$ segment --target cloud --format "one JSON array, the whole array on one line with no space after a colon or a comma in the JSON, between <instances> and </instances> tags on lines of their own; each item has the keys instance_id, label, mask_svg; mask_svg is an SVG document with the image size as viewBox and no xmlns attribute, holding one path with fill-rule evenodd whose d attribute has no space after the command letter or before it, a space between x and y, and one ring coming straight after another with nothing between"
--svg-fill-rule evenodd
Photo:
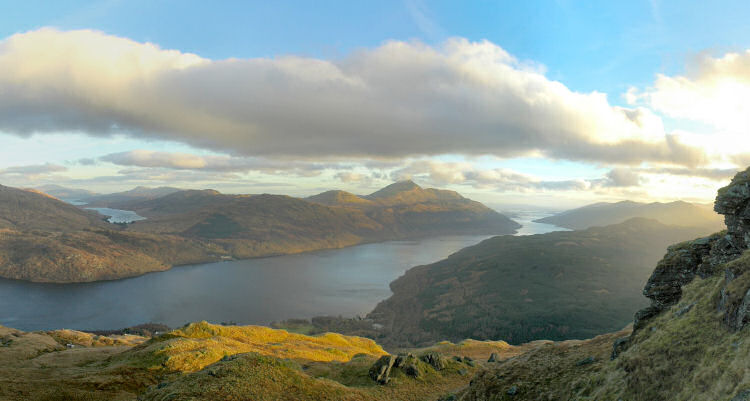
<instances>
[{"instance_id":1,"label":"cloud","mask_svg":"<svg viewBox=\"0 0 750 401\"><path fill-rule=\"evenodd\" d=\"M360 50L336 61L290 56L271 58L212 60L90 30L63 31L47 28L11 36L0 44L0 131L21 135L67 131L99 135L124 133L137 137L173 140L238 156L314 158L393 158L449 154L512 156L533 154L563 159L635 165L644 162L661 162L690 166L706 162L701 148L684 145L678 137L666 135L660 119L647 109L613 107L602 92L578 93L546 77L540 67L518 61L503 49L487 41L449 40L437 48L414 42L389 41L376 48ZM173 160L176 169L200 160Z\"/></svg>"},{"instance_id":2,"label":"cloud","mask_svg":"<svg viewBox=\"0 0 750 401\"><path fill-rule=\"evenodd\" d=\"M442 185L459 184L470 185L476 188L523 192L542 191L582 191L599 188L606 186L612 186L612 180L605 178L595 179L543 180L533 176L502 168L490 169L477 169L473 164L464 162L443 162L432 160L420 160L411 163L400 169L393 171L389 177L393 180L416 179L428 182L432 185Z\"/></svg>"},{"instance_id":3,"label":"cloud","mask_svg":"<svg viewBox=\"0 0 750 401\"><path fill-rule=\"evenodd\" d=\"M640 175L636 172L630 169L622 168L616 168L608 172L606 176L609 180L608 186L619 187L629 187L636 186L640 185Z\"/></svg>"},{"instance_id":4,"label":"cloud","mask_svg":"<svg viewBox=\"0 0 750 401\"><path fill-rule=\"evenodd\" d=\"M345 183L349 183L362 182L368 183L372 180L371 176L365 174L352 172L339 172L333 177Z\"/></svg>"},{"instance_id":5,"label":"cloud","mask_svg":"<svg viewBox=\"0 0 750 401\"><path fill-rule=\"evenodd\" d=\"M643 91L632 89L627 93L627 98L631 104L642 101L651 107L671 117L701 122L729 131L740 131L745 135L750 127L750 104L747 100L750 96L750 49L742 52L729 53L717 58L706 54L702 54L694 58L687 66L685 75L670 76L659 74L653 86Z\"/></svg>"},{"instance_id":6,"label":"cloud","mask_svg":"<svg viewBox=\"0 0 750 401\"><path fill-rule=\"evenodd\" d=\"M333 163L321 163L287 160L270 160L262 158L244 157L234 157L223 155L210 155L204 156L187 153L171 152L160 152L140 149L125 152L113 153L100 157L99 160L123 166L185 170L196 170L234 172L260 171L266 173L294 173L298 175L311 176L319 175L323 170L345 168L346 166Z\"/></svg>"},{"instance_id":7,"label":"cloud","mask_svg":"<svg viewBox=\"0 0 750 401\"><path fill-rule=\"evenodd\" d=\"M9 167L4 169L0 169L0 176L15 176L36 177L53 173L68 171L68 167L49 163L45 164L18 166Z\"/></svg>"}]
</instances>

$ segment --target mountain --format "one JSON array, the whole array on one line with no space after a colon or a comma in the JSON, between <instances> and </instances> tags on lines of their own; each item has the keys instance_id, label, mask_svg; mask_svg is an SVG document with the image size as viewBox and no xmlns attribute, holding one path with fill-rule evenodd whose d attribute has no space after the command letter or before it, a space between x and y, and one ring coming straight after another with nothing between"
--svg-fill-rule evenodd
<instances>
[{"instance_id":1,"label":"mountain","mask_svg":"<svg viewBox=\"0 0 750 401\"><path fill-rule=\"evenodd\" d=\"M692 400L741 401L750 399L750 379L747 359L750 354L750 333L746 327L750 321L750 227L745 213L750 202L750 169L738 174L729 185L719 191L714 208L725 217L727 231L670 246L665 256L656 266L643 291L651 304L636 314L632 327L584 341L551 344L480 373L468 388L452 396L454 400L471 401L505 400L512 391L514 400L560 399L633 400Z\"/></svg>"},{"instance_id":2,"label":"mountain","mask_svg":"<svg viewBox=\"0 0 750 401\"><path fill-rule=\"evenodd\" d=\"M722 229L723 225L721 217L712 210L709 206L678 201L667 203L641 203L629 201L622 201L615 203L598 203L567 211L551 216L536 220L535 222L550 224L571 229L583 229L596 226L603 226L619 223L631 218L638 217L654 219L669 225L703 227L713 231Z\"/></svg>"},{"instance_id":3,"label":"mountain","mask_svg":"<svg viewBox=\"0 0 750 401\"><path fill-rule=\"evenodd\" d=\"M389 346L422 345L442 340L454 341L465 338L484 339L502 339L516 344L539 339L557 340L575 338L585 338L621 328L632 318L633 312L646 305L639 293L653 266L662 256L665 248L672 243L692 238L706 232L699 228L668 226L653 220L637 218L616 225L596 227L581 231L559 232L529 236L498 236L464 249L437 263L412 268L390 285L394 295L378 305L367 317L384 326L380 341Z\"/></svg>"},{"instance_id":4,"label":"mountain","mask_svg":"<svg viewBox=\"0 0 750 401\"><path fill-rule=\"evenodd\" d=\"M69 201L77 201L99 195L96 193L85 189L69 188L53 184L36 187L35 189L59 199Z\"/></svg>"},{"instance_id":5,"label":"mountain","mask_svg":"<svg viewBox=\"0 0 750 401\"><path fill-rule=\"evenodd\" d=\"M451 234L505 234L515 232L519 225L506 217L478 203L454 194L440 198L430 194L441 193L436 190L423 190L414 184L410 192L416 188L428 195L419 199L412 196L407 204L396 203L393 199L402 197L400 192L389 190L393 195L388 202L370 201L342 191L331 191L305 199L279 195L226 195L213 190L176 192L157 199L128 203L129 208L149 219L129 225L127 230L149 233L165 233L212 242L219 245L235 258L243 258L300 252L325 248L337 248L367 242Z\"/></svg>"},{"instance_id":6,"label":"mountain","mask_svg":"<svg viewBox=\"0 0 750 401\"><path fill-rule=\"evenodd\" d=\"M30 190L23 190L0 185L0 229L17 230L44 230L64 232L69 232L86 228L103 227L106 225L97 213L83 210L58 200L45 194Z\"/></svg>"},{"instance_id":7,"label":"mountain","mask_svg":"<svg viewBox=\"0 0 750 401\"><path fill-rule=\"evenodd\" d=\"M134 202L159 198L182 190L177 188L167 187L162 187L152 188L140 186L130 190L116 193L90 196L79 199L81 201L87 203L85 207L103 207L128 210L127 208L129 203Z\"/></svg>"},{"instance_id":8,"label":"mountain","mask_svg":"<svg viewBox=\"0 0 750 401\"><path fill-rule=\"evenodd\" d=\"M360 206L365 205L369 206L373 205L373 202L369 200L348 192L340 190L331 190L305 198L308 201L329 206Z\"/></svg>"},{"instance_id":9,"label":"mountain","mask_svg":"<svg viewBox=\"0 0 750 401\"><path fill-rule=\"evenodd\" d=\"M369 218L389 228L398 236L409 236L413 237L454 233L491 233L502 234L513 233L521 226L509 218L493 210L478 202L465 198L456 192L429 188L425 190L412 181L401 181L385 187L369 195L359 196L343 191L329 191L305 199L319 204L361 211Z\"/></svg>"},{"instance_id":10,"label":"mountain","mask_svg":"<svg viewBox=\"0 0 750 401\"><path fill-rule=\"evenodd\" d=\"M0 233L0 277L34 281L75 282L123 278L148 272L165 270L175 265L286 254L343 247L369 242L449 234L506 234L515 232L518 224L481 204L456 195L449 201L426 200L403 205L391 203L387 206L378 203L368 207L327 206L313 201L280 195L226 195L213 190L176 190L172 188L142 189L98 197L96 201L111 207L134 211L148 219L121 226L105 223L100 215L80 209L43 194L3 187L7 196L0 198L0 227L9 229Z\"/></svg>"}]
</instances>

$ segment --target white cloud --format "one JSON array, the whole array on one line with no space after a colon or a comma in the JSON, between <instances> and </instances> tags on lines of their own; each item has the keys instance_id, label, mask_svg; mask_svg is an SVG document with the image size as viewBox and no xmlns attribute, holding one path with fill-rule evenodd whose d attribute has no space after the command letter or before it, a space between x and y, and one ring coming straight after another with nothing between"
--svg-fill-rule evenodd
<instances>
[{"instance_id":1,"label":"white cloud","mask_svg":"<svg viewBox=\"0 0 750 401\"><path fill-rule=\"evenodd\" d=\"M310 158L394 158L419 155L460 154L489 154L504 157L534 153L555 158L625 164L652 162L693 165L705 162L701 149L686 146L675 136L666 135L660 119L645 108L626 109L610 105L603 93L578 93L545 77L540 67L520 62L494 43L452 39L437 48L418 43L388 42L377 48L358 51L335 61L290 56L270 59L231 59L218 61L87 30L62 32L50 28L10 36L0 44L0 130L17 134L74 131L95 135L125 133L140 137L176 140L196 146L244 156L266 157L287 156ZM187 167L201 160L174 160L174 168Z\"/></svg>"},{"instance_id":2,"label":"white cloud","mask_svg":"<svg viewBox=\"0 0 750 401\"><path fill-rule=\"evenodd\" d=\"M642 100L654 108L672 117L706 123L725 130L732 131L742 130L746 134L750 124L750 104L747 100L750 96L750 50L736 53L729 53L719 58L715 58L705 54L695 58L689 65L685 75L671 76L659 74L653 87L641 92L633 89L628 92L628 99L632 103Z\"/></svg>"}]
</instances>

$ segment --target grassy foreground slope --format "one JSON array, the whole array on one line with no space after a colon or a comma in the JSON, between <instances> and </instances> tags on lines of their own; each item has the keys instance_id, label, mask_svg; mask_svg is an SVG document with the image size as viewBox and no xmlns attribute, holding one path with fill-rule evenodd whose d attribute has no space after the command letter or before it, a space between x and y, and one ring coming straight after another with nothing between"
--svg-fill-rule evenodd
<instances>
[{"instance_id":1,"label":"grassy foreground slope","mask_svg":"<svg viewBox=\"0 0 750 401\"><path fill-rule=\"evenodd\" d=\"M319 336L307 336L256 326L220 326L200 322L151 338L135 336L98 336L69 330L31 333L0 327L0 400L227 400L435 400L442 394L464 388L492 352L501 361L537 346L515 347L502 342L483 342L469 341L458 344L442 343L428 349L408 350L417 356L427 353L440 356L443 361L439 369L419 359L412 361L419 373L417 377L408 376L395 368L387 385L376 384L369 376L370 367L386 352L372 340L329 333ZM473 356L478 362L463 362L452 357Z\"/></svg>"},{"instance_id":2,"label":"grassy foreground slope","mask_svg":"<svg viewBox=\"0 0 750 401\"><path fill-rule=\"evenodd\" d=\"M443 340L474 339L501 339L517 344L539 339L553 340L586 338L622 328L631 321L634 312L647 304L640 290L667 246L705 233L699 228L667 226L653 220L633 219L621 224L585 230L519 237L505 236L491 238L477 245L466 248L437 263L413 268L391 284L393 296L379 304L368 317L384 326L384 337L378 340L388 345L421 345Z\"/></svg>"}]
</instances>

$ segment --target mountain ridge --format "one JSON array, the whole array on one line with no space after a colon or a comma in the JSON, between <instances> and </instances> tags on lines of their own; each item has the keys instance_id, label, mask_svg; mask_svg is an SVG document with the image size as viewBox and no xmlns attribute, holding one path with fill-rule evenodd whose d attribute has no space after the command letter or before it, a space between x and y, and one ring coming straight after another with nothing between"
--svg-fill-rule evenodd
<instances>
[{"instance_id":1,"label":"mountain ridge","mask_svg":"<svg viewBox=\"0 0 750 401\"><path fill-rule=\"evenodd\" d=\"M148 272L165 270L175 265L278 255L344 247L370 242L453 234L511 234L521 225L479 203L463 198L459 201L422 202L373 204L366 208L358 208L322 205L313 201L282 195L227 195L214 190L179 190L166 187L153 189L139 188L107 198L109 207L125 206L148 219L121 225L108 224L98 215L41 194L12 189L29 200L22 202L0 202L0 229L19 228L14 216L29 216L29 222L18 230L0 235L0 277L33 281L76 282L123 278ZM68 212L75 224L53 218L63 210ZM52 208L57 212L50 214L38 213L34 206ZM17 205L11 212L9 205Z\"/></svg>"},{"instance_id":2,"label":"mountain ridge","mask_svg":"<svg viewBox=\"0 0 750 401\"><path fill-rule=\"evenodd\" d=\"M601 202L561 212L554 215L535 220L535 222L549 224L571 229L584 229L596 226L603 226L619 223L633 217L642 217L656 219L667 225L688 226L701 226L713 231L720 230L723 226L722 218L708 207L702 205L679 201L664 203L659 202L645 203L630 201L622 201L613 203Z\"/></svg>"}]
</instances>

